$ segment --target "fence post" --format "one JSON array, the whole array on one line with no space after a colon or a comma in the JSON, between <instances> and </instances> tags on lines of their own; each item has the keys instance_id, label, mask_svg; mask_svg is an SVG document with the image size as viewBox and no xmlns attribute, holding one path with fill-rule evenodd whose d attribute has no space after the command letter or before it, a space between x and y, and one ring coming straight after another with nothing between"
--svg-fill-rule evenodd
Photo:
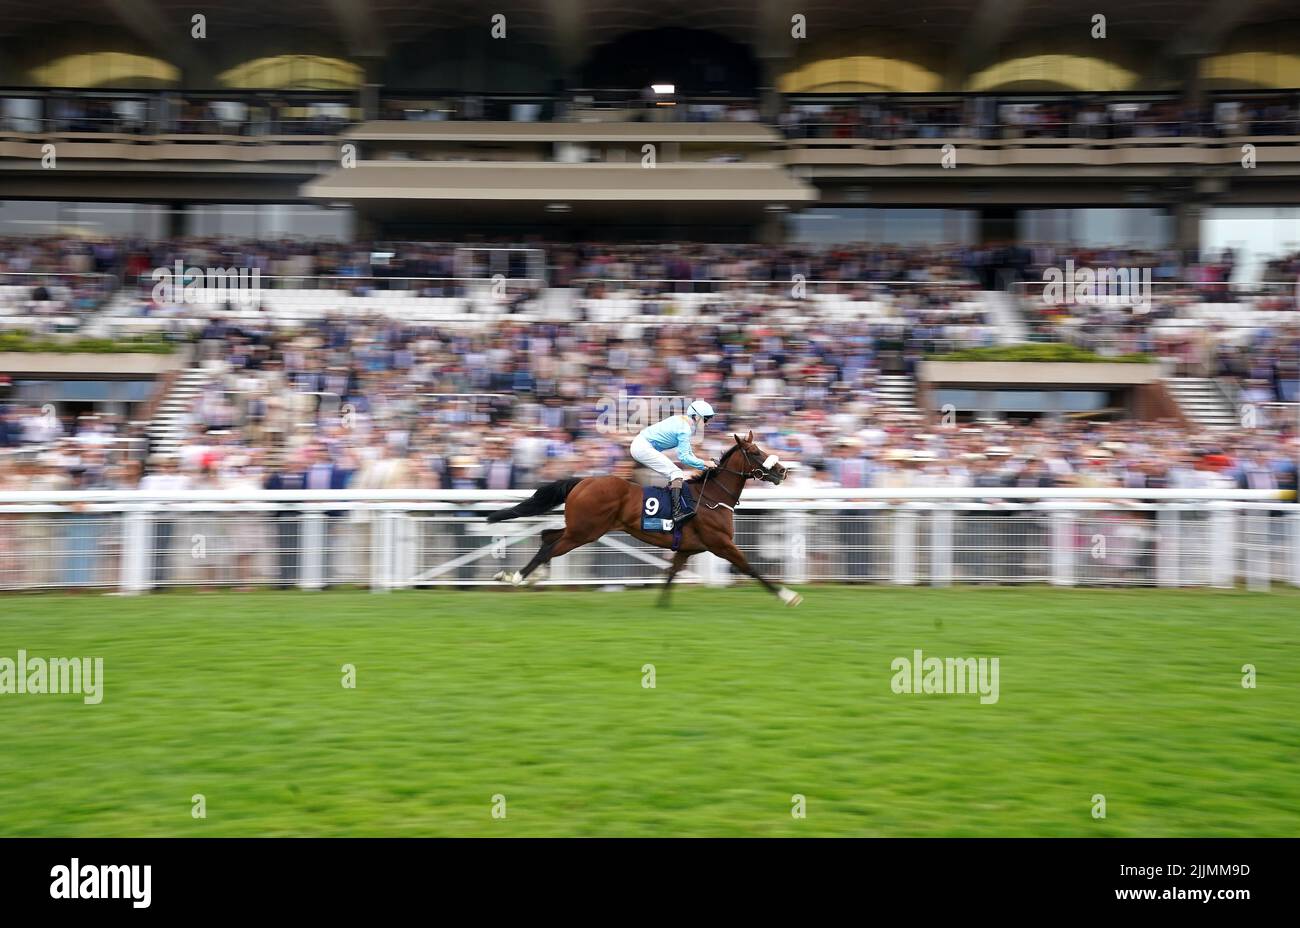
<instances>
[{"instance_id":1,"label":"fence post","mask_svg":"<svg viewBox=\"0 0 1300 928\"><path fill-rule=\"evenodd\" d=\"M395 512L398 527L396 543L396 567L397 573L394 579L395 585L398 589L409 589L416 572L416 549L415 540L417 525L409 512Z\"/></svg>"},{"instance_id":2,"label":"fence post","mask_svg":"<svg viewBox=\"0 0 1300 928\"><path fill-rule=\"evenodd\" d=\"M1157 516L1157 582L1159 586L1176 587L1180 582L1181 530L1182 521L1179 507L1171 504L1159 510Z\"/></svg>"},{"instance_id":3,"label":"fence post","mask_svg":"<svg viewBox=\"0 0 1300 928\"><path fill-rule=\"evenodd\" d=\"M949 505L940 503L932 512L931 521L931 581L934 586L949 586L952 581L954 512Z\"/></svg>"},{"instance_id":4,"label":"fence post","mask_svg":"<svg viewBox=\"0 0 1300 928\"><path fill-rule=\"evenodd\" d=\"M901 585L910 585L915 583L916 547L916 530L917 516L915 511L909 509L904 506L894 512L894 553L892 582Z\"/></svg>"},{"instance_id":5,"label":"fence post","mask_svg":"<svg viewBox=\"0 0 1300 928\"><path fill-rule=\"evenodd\" d=\"M143 508L127 511L123 523L123 553L119 583L119 591L124 594L134 594L151 589L153 552L152 536L153 514Z\"/></svg>"},{"instance_id":6,"label":"fence post","mask_svg":"<svg viewBox=\"0 0 1300 928\"><path fill-rule=\"evenodd\" d=\"M1290 528L1290 583L1295 586L1300 586L1300 511L1291 511L1287 517Z\"/></svg>"},{"instance_id":7,"label":"fence post","mask_svg":"<svg viewBox=\"0 0 1300 928\"><path fill-rule=\"evenodd\" d=\"M785 549L786 553L784 575L781 579L786 583L808 583L807 558L807 538L808 514L801 510L789 510L785 519L786 540Z\"/></svg>"},{"instance_id":8,"label":"fence post","mask_svg":"<svg viewBox=\"0 0 1300 928\"><path fill-rule=\"evenodd\" d=\"M1051 584L1059 586L1075 586L1074 560L1075 512L1068 510L1054 510L1051 516L1051 559L1052 569Z\"/></svg>"},{"instance_id":9,"label":"fence post","mask_svg":"<svg viewBox=\"0 0 1300 928\"><path fill-rule=\"evenodd\" d=\"M1210 553L1210 561L1211 585L1220 588L1232 588L1236 579L1235 511L1225 507L1216 507L1211 510Z\"/></svg>"},{"instance_id":10,"label":"fence post","mask_svg":"<svg viewBox=\"0 0 1300 928\"><path fill-rule=\"evenodd\" d=\"M370 584L372 592L384 592L391 588L390 580L391 574L392 527L387 510L371 510L370 535L371 550L370 563Z\"/></svg>"},{"instance_id":11,"label":"fence post","mask_svg":"<svg viewBox=\"0 0 1300 928\"><path fill-rule=\"evenodd\" d=\"M385 524L384 590L389 591L400 588L401 582L402 550L402 534L401 513L386 509L381 515Z\"/></svg>"},{"instance_id":12,"label":"fence post","mask_svg":"<svg viewBox=\"0 0 1300 928\"><path fill-rule=\"evenodd\" d=\"M320 511L302 511L299 516L301 523L300 544L301 570L299 586L305 590L319 590L324 586L323 575L325 532L325 514Z\"/></svg>"},{"instance_id":13,"label":"fence post","mask_svg":"<svg viewBox=\"0 0 1300 928\"><path fill-rule=\"evenodd\" d=\"M1271 562L1271 527L1268 512L1251 509L1243 512L1245 538L1244 551L1247 589L1257 592L1267 592L1270 586Z\"/></svg>"}]
</instances>

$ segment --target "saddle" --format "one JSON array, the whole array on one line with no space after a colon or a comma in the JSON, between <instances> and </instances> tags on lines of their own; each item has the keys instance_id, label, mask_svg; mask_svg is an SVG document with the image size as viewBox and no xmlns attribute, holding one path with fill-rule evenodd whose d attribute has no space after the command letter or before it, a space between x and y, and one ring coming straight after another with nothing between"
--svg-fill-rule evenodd
<instances>
[{"instance_id":1,"label":"saddle","mask_svg":"<svg viewBox=\"0 0 1300 928\"><path fill-rule=\"evenodd\" d=\"M682 527L671 518L672 509L670 490L666 487L657 487L645 486L643 490L641 514L641 527L643 531L672 532L671 550L677 551L681 543ZM688 486L684 484L681 490L682 505L689 509L695 509L694 501Z\"/></svg>"}]
</instances>

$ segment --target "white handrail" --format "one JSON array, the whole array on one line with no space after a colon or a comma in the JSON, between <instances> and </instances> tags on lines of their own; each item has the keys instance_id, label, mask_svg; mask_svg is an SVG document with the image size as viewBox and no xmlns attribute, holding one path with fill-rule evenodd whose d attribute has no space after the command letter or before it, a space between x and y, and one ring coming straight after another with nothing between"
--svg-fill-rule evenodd
<instances>
[{"instance_id":1,"label":"white handrail","mask_svg":"<svg viewBox=\"0 0 1300 928\"><path fill-rule=\"evenodd\" d=\"M1066 488L935 487L915 488L750 488L745 493L740 504L750 501L878 501L885 502L908 501L1008 500L1155 501L1285 502L1295 500L1295 491L1254 489L1151 489L1070 487ZM451 502L474 503L518 500L532 496L533 489L489 490L408 489L404 490L279 490L241 491L215 490L172 491L129 490L61 491L0 491L0 504L80 503L213 502L297 502L318 503Z\"/></svg>"},{"instance_id":2,"label":"white handrail","mask_svg":"<svg viewBox=\"0 0 1300 928\"><path fill-rule=\"evenodd\" d=\"M1090 498L1074 501L987 503L989 493L1023 496L1027 491L962 488L985 499L955 503L951 487L920 490L792 490L751 494L737 513L738 541L768 576L792 583L820 581L948 585L965 581L1073 585L1204 586L1266 590L1275 582L1300 586L1300 509L1274 491L1112 491L1117 495L1196 494L1214 499L1157 503ZM486 512L529 491L459 491L114 493L5 493L44 501L0 506L0 591L71 588L112 589L129 594L176 586L277 585L313 590L336 584L364 584L375 590L437 585L491 586L503 571L524 566L541 532L564 520L559 510L506 523L486 524ZM557 561L548 583L559 585L662 584L667 553L613 534ZM687 582L727 582L729 574L712 555L703 555ZM867 501L860 497L936 495L947 502ZM1272 502L1234 502L1223 497L1263 496ZM54 498L84 500L61 506Z\"/></svg>"}]
</instances>

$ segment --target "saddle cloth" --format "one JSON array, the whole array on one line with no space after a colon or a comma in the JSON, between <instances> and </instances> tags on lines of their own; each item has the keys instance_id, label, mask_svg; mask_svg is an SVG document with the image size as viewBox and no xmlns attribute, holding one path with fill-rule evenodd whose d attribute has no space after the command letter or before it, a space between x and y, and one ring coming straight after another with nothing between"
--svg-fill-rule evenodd
<instances>
[{"instance_id":1,"label":"saddle cloth","mask_svg":"<svg viewBox=\"0 0 1300 928\"><path fill-rule=\"evenodd\" d=\"M674 521L671 517L671 496L668 488L645 486L643 490L641 517L641 528L646 531L674 531ZM682 489L682 501L686 508L694 508L689 489L685 484Z\"/></svg>"}]
</instances>

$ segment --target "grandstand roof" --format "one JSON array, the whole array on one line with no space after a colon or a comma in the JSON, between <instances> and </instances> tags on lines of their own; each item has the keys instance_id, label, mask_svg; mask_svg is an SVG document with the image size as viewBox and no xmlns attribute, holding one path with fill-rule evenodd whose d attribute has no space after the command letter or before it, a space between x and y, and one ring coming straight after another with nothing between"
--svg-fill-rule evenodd
<instances>
[{"instance_id":1,"label":"grandstand roof","mask_svg":"<svg viewBox=\"0 0 1300 928\"><path fill-rule=\"evenodd\" d=\"M760 56L791 53L790 5L769 0L654 0L511 0L486 6L476 0L280 0L272 5L257 0L224 0L200 10L207 18L207 42L217 45L241 35L279 36L289 51L304 29L333 38L352 55L379 57L396 45L440 31L489 26L490 17L498 11L507 17L509 38L553 48L562 61L579 62L591 48L634 31L672 26L709 30L753 47ZM912 0L902 8L891 0L810 0L795 5L807 18L809 38L856 30L882 30L946 49L962 44L966 53L977 56L1003 43L1048 30L1058 32L1074 23L1086 39L1091 18L1098 10L1094 0ZM48 35L77 24L124 29L172 59L201 53L189 33L195 4L179 0L0 0L0 38ZM1131 0L1104 10L1110 35L1150 42L1170 53L1209 50L1239 26L1294 18L1295 0Z\"/></svg>"}]
</instances>

